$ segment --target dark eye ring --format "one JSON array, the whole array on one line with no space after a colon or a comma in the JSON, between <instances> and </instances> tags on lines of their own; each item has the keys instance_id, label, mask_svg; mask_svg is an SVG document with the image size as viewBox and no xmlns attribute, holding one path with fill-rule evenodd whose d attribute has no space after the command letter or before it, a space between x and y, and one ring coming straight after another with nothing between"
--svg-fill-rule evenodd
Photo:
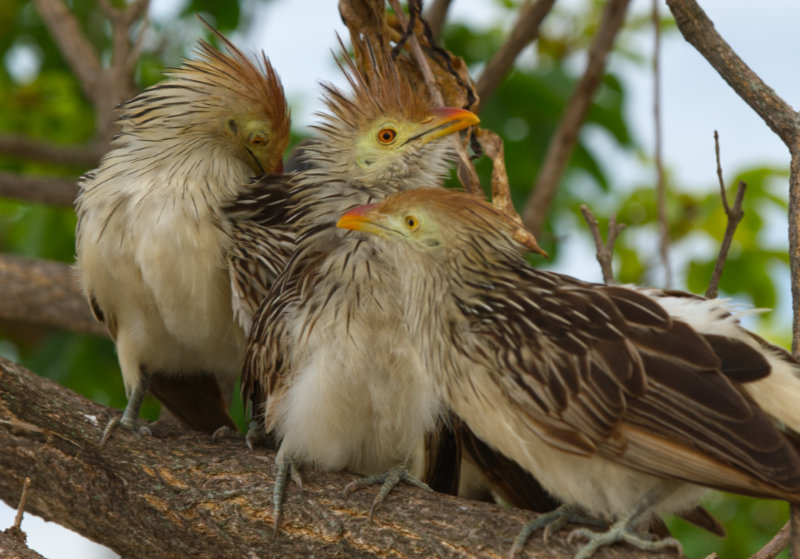
<instances>
[{"instance_id":1,"label":"dark eye ring","mask_svg":"<svg viewBox=\"0 0 800 559\"><path fill-rule=\"evenodd\" d=\"M382 128L378 133L378 139L381 143L386 144L391 144L395 139L398 133L394 129L390 128Z\"/></svg>"}]
</instances>

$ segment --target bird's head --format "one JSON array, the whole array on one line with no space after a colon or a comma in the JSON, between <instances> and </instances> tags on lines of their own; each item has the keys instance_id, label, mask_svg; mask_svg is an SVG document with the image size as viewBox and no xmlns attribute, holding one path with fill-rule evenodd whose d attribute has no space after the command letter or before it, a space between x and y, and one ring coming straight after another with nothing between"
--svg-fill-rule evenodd
<instances>
[{"instance_id":1,"label":"bird's head","mask_svg":"<svg viewBox=\"0 0 800 559\"><path fill-rule=\"evenodd\" d=\"M354 45L357 57L369 61L365 71L361 69L346 55L340 64L352 91L349 96L331 85L325 86L325 101L331 113L321 115L325 121L317 127L325 137L326 159L335 172L368 184L372 184L392 179L410 188L409 179L415 182L414 187L435 183L447 170L447 164L454 150L451 141L443 141L453 133L479 123L478 117L468 110L456 108L434 108L424 92L415 91L408 82L400 77L389 53L373 50L368 42L362 41Z\"/></svg>"},{"instance_id":2,"label":"bird's head","mask_svg":"<svg viewBox=\"0 0 800 559\"><path fill-rule=\"evenodd\" d=\"M167 79L147 89L123 106L122 127L140 137L158 140L157 146L167 146L171 138L197 155L209 159L226 156L238 159L248 167L254 176L282 171L282 158L289 141L290 118L288 108L279 78L263 53L258 64L253 62L223 36L211 28L225 45L227 52L223 52L204 41L200 40L196 57L166 72Z\"/></svg>"},{"instance_id":3,"label":"bird's head","mask_svg":"<svg viewBox=\"0 0 800 559\"><path fill-rule=\"evenodd\" d=\"M422 188L395 193L382 202L357 207L344 214L337 223L337 227L373 234L392 241L400 242L418 252L430 255L437 259L446 251L463 256L482 255L482 259L494 251L517 252L521 245L534 252L542 252L531 235L525 233L516 222L480 197L475 195L438 188Z\"/></svg>"}]
</instances>

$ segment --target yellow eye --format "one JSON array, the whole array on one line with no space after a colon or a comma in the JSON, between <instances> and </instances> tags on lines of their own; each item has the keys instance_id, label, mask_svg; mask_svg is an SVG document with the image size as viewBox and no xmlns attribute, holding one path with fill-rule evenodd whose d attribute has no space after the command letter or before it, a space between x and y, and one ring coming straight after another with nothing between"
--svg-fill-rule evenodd
<instances>
[{"instance_id":1,"label":"yellow eye","mask_svg":"<svg viewBox=\"0 0 800 559\"><path fill-rule=\"evenodd\" d=\"M380 143L386 144L390 144L396 139L397 133L395 129L386 127L388 128L382 128L378 133L378 139Z\"/></svg>"},{"instance_id":2,"label":"yellow eye","mask_svg":"<svg viewBox=\"0 0 800 559\"><path fill-rule=\"evenodd\" d=\"M405 223L409 230L413 231L418 228L419 224L418 220L413 215L409 215L405 217Z\"/></svg>"}]
</instances>

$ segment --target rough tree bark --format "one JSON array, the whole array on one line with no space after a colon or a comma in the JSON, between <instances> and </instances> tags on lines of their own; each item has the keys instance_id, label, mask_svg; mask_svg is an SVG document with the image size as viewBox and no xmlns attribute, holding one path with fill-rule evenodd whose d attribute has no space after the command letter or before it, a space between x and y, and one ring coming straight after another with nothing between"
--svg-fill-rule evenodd
<instances>
[{"instance_id":1,"label":"rough tree bark","mask_svg":"<svg viewBox=\"0 0 800 559\"><path fill-rule=\"evenodd\" d=\"M115 550L128 559L204 557L224 558L261 557L504 557L521 525L535 514L426 492L404 485L393 492L370 523L368 513L375 491L365 490L344 498L341 491L354 476L346 473L305 473L303 492L290 485L279 535L272 536L273 453L266 451L250 452L240 438L213 443L204 435L180 432L151 437L134 435L120 428L101 450L98 446L103 426L116 411L99 405L7 361L0 360L0 498L15 508L26 476L32 479L26 510L63 525ZM540 535L532 538L521 557L571 557L575 550L561 535L552 538L546 548ZM620 546L601 551L596 557L664 559L676 553L650 554Z\"/></svg>"}]
</instances>

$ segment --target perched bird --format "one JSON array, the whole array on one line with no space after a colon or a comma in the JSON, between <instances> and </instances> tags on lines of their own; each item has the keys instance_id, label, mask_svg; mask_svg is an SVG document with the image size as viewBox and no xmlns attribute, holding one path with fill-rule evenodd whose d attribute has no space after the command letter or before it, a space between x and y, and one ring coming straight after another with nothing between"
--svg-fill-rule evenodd
<instances>
[{"instance_id":1,"label":"perched bird","mask_svg":"<svg viewBox=\"0 0 800 559\"><path fill-rule=\"evenodd\" d=\"M285 197L289 223L296 229L297 248L255 317L243 370L243 396L264 419L265 427L279 442L275 521L277 528L286 474L304 464L328 470L348 469L368 476L390 472L377 503L405 473L406 464L417 477L425 467L423 440L441 417L432 397L428 375L423 372L406 332L398 326L402 319L396 299L397 286L390 275L379 277L371 273L372 263L382 257L358 236L336 229L336 220L346 210L401 190L439 183L455 150L453 133L479 122L471 111L453 108L435 108L399 76L389 55L362 41L353 45L372 61L369 73L361 72L348 57L342 67L352 91L349 95L329 85L324 89L328 112L317 127L318 137L305 143L298 164L301 170L290 177L266 177L260 187L264 192L279 191L278 199Z\"/></svg>"},{"instance_id":2,"label":"perched bird","mask_svg":"<svg viewBox=\"0 0 800 559\"><path fill-rule=\"evenodd\" d=\"M742 328L733 310L724 302L673 291L593 284L531 267L521 255L513 233L518 226L479 197L440 189L418 189L349 211L337 222L340 228L373 234L372 250L386 262L371 269L373 276L393 272L407 330L421 349L422 358L439 398L482 440L532 473L565 507L529 527L533 529L576 510L615 522L607 532L595 533L583 528L571 534L589 539L576 557L587 558L600 546L622 540L649 549L679 544L671 539L654 542L634 530L652 516L692 509L707 487L800 504L800 452L796 444L800 423L800 365L787 353ZM370 315L352 315L347 320L370 323Z\"/></svg>"},{"instance_id":3,"label":"perched bird","mask_svg":"<svg viewBox=\"0 0 800 559\"><path fill-rule=\"evenodd\" d=\"M273 258L267 245L244 266L237 238L247 237L253 224L233 222L222 210L249 188L249 177L281 171L283 154L289 139L289 115L279 78L264 55L257 65L220 35L229 53L224 53L201 40L197 58L167 72L167 78L120 106L119 131L98 168L80 178L77 202L77 267L84 291L97 318L105 323L115 344L129 401L119 424L132 429L148 387L176 416L192 428L212 433L220 426L235 427L227 413L226 398L240 372L251 314L258 304L259 281L269 283L271 273L261 260ZM283 239L279 234L273 243L280 247ZM282 263L289 255L273 256Z\"/></svg>"}]
</instances>

